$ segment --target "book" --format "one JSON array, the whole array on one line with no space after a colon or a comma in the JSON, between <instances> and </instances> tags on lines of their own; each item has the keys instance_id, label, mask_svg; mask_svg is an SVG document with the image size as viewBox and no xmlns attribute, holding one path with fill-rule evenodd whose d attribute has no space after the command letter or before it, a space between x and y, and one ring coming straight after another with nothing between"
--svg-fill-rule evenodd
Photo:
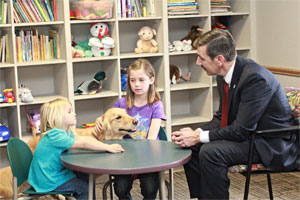
<instances>
[{"instance_id":1,"label":"book","mask_svg":"<svg viewBox=\"0 0 300 200\"><path fill-rule=\"evenodd\" d=\"M22 18L24 22L28 23L29 22L24 12L23 12L21 8L18 4L18 2L14 1L13 0L13 4L15 9L19 14Z\"/></svg>"},{"instance_id":2,"label":"book","mask_svg":"<svg viewBox=\"0 0 300 200\"><path fill-rule=\"evenodd\" d=\"M16 2L18 6L19 6L21 10L24 14L29 22L36 22L34 20L29 13L28 13L23 4L21 1L22 0L17 0L17 2Z\"/></svg>"},{"instance_id":3,"label":"book","mask_svg":"<svg viewBox=\"0 0 300 200\"><path fill-rule=\"evenodd\" d=\"M121 18L122 16L122 12L121 9L122 11L121 6L121 1L123 0L117 0L117 14L118 18Z\"/></svg>"},{"instance_id":4,"label":"book","mask_svg":"<svg viewBox=\"0 0 300 200\"><path fill-rule=\"evenodd\" d=\"M48 22L48 20L40 4L38 0L32 0L36 7L39 11L39 12L43 18L44 23L45 22Z\"/></svg>"},{"instance_id":5,"label":"book","mask_svg":"<svg viewBox=\"0 0 300 200\"><path fill-rule=\"evenodd\" d=\"M44 20L41 14L38 10L38 9L34 3L32 2L35 0L25 0L28 2L29 6L33 11L39 20L39 22L43 22Z\"/></svg>"},{"instance_id":6,"label":"book","mask_svg":"<svg viewBox=\"0 0 300 200\"><path fill-rule=\"evenodd\" d=\"M7 2L4 3L3 13L2 24L6 24L7 22Z\"/></svg>"},{"instance_id":7,"label":"book","mask_svg":"<svg viewBox=\"0 0 300 200\"><path fill-rule=\"evenodd\" d=\"M131 4L130 0L126 0L127 6L127 17L130 18L132 17L132 11Z\"/></svg>"},{"instance_id":8,"label":"book","mask_svg":"<svg viewBox=\"0 0 300 200\"><path fill-rule=\"evenodd\" d=\"M22 3L20 0L20 2L22 5L24 9L25 11L26 9L26 11L32 20L34 22L38 22L39 21L38 18L37 19L34 13L33 14L31 9L32 8L30 8L25 0L22 0Z\"/></svg>"},{"instance_id":9,"label":"book","mask_svg":"<svg viewBox=\"0 0 300 200\"><path fill-rule=\"evenodd\" d=\"M48 0L44 0L45 7L52 22L53 20L54 22L54 17L52 13L52 11L49 4Z\"/></svg>"},{"instance_id":10,"label":"book","mask_svg":"<svg viewBox=\"0 0 300 200\"><path fill-rule=\"evenodd\" d=\"M45 14L46 17L48 21L51 21L50 17L45 6L43 2L43 0L38 0L42 9Z\"/></svg>"},{"instance_id":11,"label":"book","mask_svg":"<svg viewBox=\"0 0 300 200\"><path fill-rule=\"evenodd\" d=\"M52 39L53 39L54 47L54 56L56 59L60 59L60 49L59 44L60 40L58 32L58 30L52 29L53 30L49 30L49 38Z\"/></svg>"},{"instance_id":12,"label":"book","mask_svg":"<svg viewBox=\"0 0 300 200\"><path fill-rule=\"evenodd\" d=\"M127 15L126 10L127 6L126 5L126 0L121 0L122 16L122 18L126 18Z\"/></svg>"}]
</instances>

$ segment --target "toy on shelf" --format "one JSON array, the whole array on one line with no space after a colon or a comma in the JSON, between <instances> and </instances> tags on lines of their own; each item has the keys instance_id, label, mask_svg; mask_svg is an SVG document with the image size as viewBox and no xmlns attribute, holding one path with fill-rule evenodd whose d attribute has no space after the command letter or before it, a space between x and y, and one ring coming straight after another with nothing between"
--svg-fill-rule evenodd
<instances>
[{"instance_id":1,"label":"toy on shelf","mask_svg":"<svg viewBox=\"0 0 300 200\"><path fill-rule=\"evenodd\" d=\"M114 48L114 41L110 36L108 32L108 25L104 23L100 22L96 22L98 23L92 23L90 28L90 32L92 36L89 40L89 42L88 44L91 48L91 50L94 56L97 57L105 56L109 56L111 53L112 48Z\"/></svg>"},{"instance_id":2,"label":"toy on shelf","mask_svg":"<svg viewBox=\"0 0 300 200\"><path fill-rule=\"evenodd\" d=\"M92 50L91 52L91 48L88 43L90 42L88 40L84 41L74 41L74 37L72 34L72 57L75 58L92 57L93 55Z\"/></svg>"},{"instance_id":3,"label":"toy on shelf","mask_svg":"<svg viewBox=\"0 0 300 200\"><path fill-rule=\"evenodd\" d=\"M158 51L158 44L156 40L152 38L156 35L156 30L151 28L148 26L143 26L138 32L139 39L137 42L137 48L135 48L135 53L139 54L140 53L157 53Z\"/></svg>"},{"instance_id":4,"label":"toy on shelf","mask_svg":"<svg viewBox=\"0 0 300 200\"><path fill-rule=\"evenodd\" d=\"M191 79L191 72L188 72L188 74L184 74L180 68L181 67L178 67L174 65L170 65L170 78L171 84L175 84L180 83L180 78L181 78L186 81L190 81Z\"/></svg>"},{"instance_id":5,"label":"toy on shelf","mask_svg":"<svg viewBox=\"0 0 300 200\"><path fill-rule=\"evenodd\" d=\"M113 1L109 0L103 0L99 1L93 0L82 0L75 2L71 2L71 9L75 11L76 20L77 19L101 19L110 18L112 17L112 13Z\"/></svg>"},{"instance_id":6,"label":"toy on shelf","mask_svg":"<svg viewBox=\"0 0 300 200\"><path fill-rule=\"evenodd\" d=\"M121 89L122 91L126 91L127 85L127 78L128 68L121 68Z\"/></svg>"},{"instance_id":7,"label":"toy on shelf","mask_svg":"<svg viewBox=\"0 0 300 200\"><path fill-rule=\"evenodd\" d=\"M19 91L19 97L21 100L21 102L25 103L29 103L33 102L34 99L31 93L31 90L24 85L22 84L20 84Z\"/></svg>"},{"instance_id":8,"label":"toy on shelf","mask_svg":"<svg viewBox=\"0 0 300 200\"><path fill-rule=\"evenodd\" d=\"M189 32L185 37L180 40L182 41L187 40L191 40L191 45L193 49L197 49L196 48L194 45L194 41L201 36L202 32L203 32L206 30L201 28L197 25L192 25Z\"/></svg>"},{"instance_id":9,"label":"toy on shelf","mask_svg":"<svg viewBox=\"0 0 300 200\"><path fill-rule=\"evenodd\" d=\"M33 137L34 137L39 134L40 134L40 108L35 108L27 109L27 105L25 108L26 109L27 119L28 120L27 127L27 131L30 132L31 130Z\"/></svg>"},{"instance_id":10,"label":"toy on shelf","mask_svg":"<svg viewBox=\"0 0 300 200\"><path fill-rule=\"evenodd\" d=\"M231 32L228 26L229 26L230 16L216 16L215 21L215 25L212 26L212 29L218 28L219 29L225 30L226 31Z\"/></svg>"},{"instance_id":11,"label":"toy on shelf","mask_svg":"<svg viewBox=\"0 0 300 200\"><path fill-rule=\"evenodd\" d=\"M9 88L11 89L6 89L3 91L5 98L5 102L7 103L11 103L15 102L15 98L13 94L13 89Z\"/></svg>"},{"instance_id":12,"label":"toy on shelf","mask_svg":"<svg viewBox=\"0 0 300 200\"><path fill-rule=\"evenodd\" d=\"M90 94L90 95L98 93L102 88L103 82L103 80L107 80L106 75L104 71L99 71L94 75L93 80L87 80L83 82L78 86L76 91L73 93L78 94Z\"/></svg>"},{"instance_id":13,"label":"toy on shelf","mask_svg":"<svg viewBox=\"0 0 300 200\"><path fill-rule=\"evenodd\" d=\"M169 51L178 51L176 52L184 51L188 51L192 50L191 42L192 44L191 40L185 40L181 41L177 40L178 41L173 41L173 44L171 48L169 48Z\"/></svg>"},{"instance_id":14,"label":"toy on shelf","mask_svg":"<svg viewBox=\"0 0 300 200\"><path fill-rule=\"evenodd\" d=\"M5 96L1 94L3 93L0 92L0 103L5 103Z\"/></svg>"},{"instance_id":15,"label":"toy on shelf","mask_svg":"<svg viewBox=\"0 0 300 200\"><path fill-rule=\"evenodd\" d=\"M9 129L4 125L0 123L0 142L8 141L9 139L11 134Z\"/></svg>"}]
</instances>

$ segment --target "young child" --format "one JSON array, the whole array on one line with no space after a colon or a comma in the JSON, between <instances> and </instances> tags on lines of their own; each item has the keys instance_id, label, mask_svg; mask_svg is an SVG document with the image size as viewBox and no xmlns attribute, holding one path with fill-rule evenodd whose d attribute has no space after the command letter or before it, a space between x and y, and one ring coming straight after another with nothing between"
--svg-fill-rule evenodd
<instances>
[{"instance_id":1,"label":"young child","mask_svg":"<svg viewBox=\"0 0 300 200\"><path fill-rule=\"evenodd\" d=\"M40 118L41 116L41 139L36 148L30 168L28 179L28 183L33 186L37 192L61 191L66 191L75 193L74 197L77 199L88 199L88 179L84 180L84 177L78 178L73 171L64 167L60 158L60 154L67 149L81 148L93 150L101 150L116 153L125 151L119 144L108 145L89 137L78 136L74 135L76 122L76 115L73 111L71 103L67 100L63 99L57 99L45 104L41 107Z\"/></svg>"},{"instance_id":2,"label":"young child","mask_svg":"<svg viewBox=\"0 0 300 200\"><path fill-rule=\"evenodd\" d=\"M127 86L127 95L117 101L113 107L117 107L126 109L127 113L139 121L136 132L130 135L133 139L158 139L158 134L161 124L161 120L166 120L164 112L163 104L160 100L160 96L156 89L155 72L150 62L145 59L138 59L129 66ZM158 191L159 183L158 173L139 174L140 182L141 192L145 199L155 199ZM130 191L133 183L133 175L116 175L114 187L116 195L121 199L131 199ZM96 121L96 126L95 130L101 131L101 116Z\"/></svg>"}]
</instances>

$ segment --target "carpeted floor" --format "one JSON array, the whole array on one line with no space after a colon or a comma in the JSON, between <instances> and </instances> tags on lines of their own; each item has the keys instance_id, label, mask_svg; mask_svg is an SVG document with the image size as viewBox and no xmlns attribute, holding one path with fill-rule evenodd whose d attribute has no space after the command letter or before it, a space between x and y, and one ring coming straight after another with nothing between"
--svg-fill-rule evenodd
<instances>
[{"instance_id":1,"label":"carpeted floor","mask_svg":"<svg viewBox=\"0 0 300 200\"><path fill-rule=\"evenodd\" d=\"M280 174L271 174L273 189L274 200L282 199L287 200L291 200L300 199L300 173L282 173ZM267 181L266 175L251 175L251 181L250 188L249 199L269 199ZM174 169L174 200L182 200L189 199L189 193L184 172L182 168ZM238 173L229 173L229 177L231 181L230 194L230 199L243 199L245 179L246 178ZM106 174L97 179L96 192L97 199L102 199L102 191L103 185L107 179ZM142 199L140 192L139 185L139 181L137 179L134 183L134 186L131 192L133 199ZM109 199L109 188L107 194ZM166 178L168 181L168 176L166 173ZM117 199L115 195L115 199Z\"/></svg>"}]
</instances>

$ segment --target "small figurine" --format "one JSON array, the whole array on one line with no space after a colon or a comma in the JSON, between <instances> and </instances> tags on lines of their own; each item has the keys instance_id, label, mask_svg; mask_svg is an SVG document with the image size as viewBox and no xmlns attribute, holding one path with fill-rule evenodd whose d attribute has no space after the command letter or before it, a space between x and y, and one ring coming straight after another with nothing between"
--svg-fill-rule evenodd
<instances>
[{"instance_id":1,"label":"small figurine","mask_svg":"<svg viewBox=\"0 0 300 200\"><path fill-rule=\"evenodd\" d=\"M15 98L13 94L13 89L5 89L3 92L6 99L5 100L6 103L11 103L15 102Z\"/></svg>"},{"instance_id":2,"label":"small figurine","mask_svg":"<svg viewBox=\"0 0 300 200\"><path fill-rule=\"evenodd\" d=\"M0 91L0 103L5 103L5 95L4 97Z\"/></svg>"},{"instance_id":3,"label":"small figurine","mask_svg":"<svg viewBox=\"0 0 300 200\"><path fill-rule=\"evenodd\" d=\"M83 82L78 86L76 91L73 93L78 94L91 94L89 95L95 94L101 90L102 88L102 84L103 80L107 80L106 75L104 71L99 71L94 75L94 79L92 80L87 80Z\"/></svg>"},{"instance_id":4,"label":"small figurine","mask_svg":"<svg viewBox=\"0 0 300 200\"><path fill-rule=\"evenodd\" d=\"M34 100L33 97L31 93L31 90L24 85L22 84L20 84L19 91L19 96L21 100L21 102L28 103L34 102L32 101Z\"/></svg>"},{"instance_id":5,"label":"small figurine","mask_svg":"<svg viewBox=\"0 0 300 200\"><path fill-rule=\"evenodd\" d=\"M191 73L190 71L187 75L183 73L182 72L180 68L174 65L170 65L170 78L171 84L175 84L180 83L180 78L184 79L186 81L190 81L191 79Z\"/></svg>"},{"instance_id":6,"label":"small figurine","mask_svg":"<svg viewBox=\"0 0 300 200\"><path fill-rule=\"evenodd\" d=\"M9 140L10 136L10 131L4 124L3 126L0 122L0 142L7 141Z\"/></svg>"}]
</instances>

